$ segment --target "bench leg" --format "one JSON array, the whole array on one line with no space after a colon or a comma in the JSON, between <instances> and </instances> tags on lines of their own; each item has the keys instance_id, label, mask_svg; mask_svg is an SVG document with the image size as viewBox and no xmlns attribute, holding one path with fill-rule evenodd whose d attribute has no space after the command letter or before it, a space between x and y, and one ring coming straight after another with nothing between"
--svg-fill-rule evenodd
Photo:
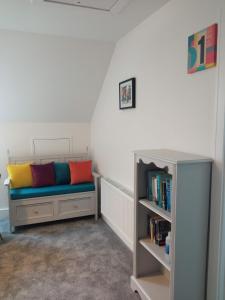
<instances>
[{"instance_id":1,"label":"bench leg","mask_svg":"<svg viewBox=\"0 0 225 300\"><path fill-rule=\"evenodd\" d=\"M15 233L15 226L11 225L10 226L10 231L11 233Z\"/></svg>"}]
</instances>

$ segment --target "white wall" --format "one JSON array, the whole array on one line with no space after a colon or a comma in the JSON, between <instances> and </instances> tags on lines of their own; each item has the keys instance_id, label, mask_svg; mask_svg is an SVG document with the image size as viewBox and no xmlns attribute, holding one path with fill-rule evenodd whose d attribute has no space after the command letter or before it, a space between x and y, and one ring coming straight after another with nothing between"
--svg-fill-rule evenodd
<instances>
[{"instance_id":1,"label":"white wall","mask_svg":"<svg viewBox=\"0 0 225 300\"><path fill-rule=\"evenodd\" d=\"M7 152L9 149L10 155L21 156L32 155L32 139L37 138L68 138L72 139L72 151L80 153L86 152L90 145L90 123L0 123L0 135L1 139L0 148L0 173L2 174L2 178L0 182L0 218L1 216L1 210L5 210L8 206L7 199L7 191L3 184L4 177L6 179Z\"/></svg>"},{"instance_id":2,"label":"white wall","mask_svg":"<svg viewBox=\"0 0 225 300\"><path fill-rule=\"evenodd\" d=\"M200 0L172 0L166 5L118 42L93 116L92 123L91 145L93 150L94 157L98 164L99 171L104 175L133 190L133 150L143 148L168 148L207 155L215 158L214 169L210 238L210 251L208 285L208 300L223 299L218 297L218 287L220 263L218 259L219 239L220 208L221 198L221 166L223 162L222 153L222 141L217 138L224 134L223 129L224 114L223 107L224 99L221 99L222 104L217 104L218 72L218 67L191 75L187 75L187 39L189 35L202 29L216 22L220 23L219 2L224 3L224 1ZM132 76L137 78L137 108L121 112L118 107L118 83ZM221 48L221 56L225 52ZM217 140L218 147L214 147Z\"/></svg>"},{"instance_id":3,"label":"white wall","mask_svg":"<svg viewBox=\"0 0 225 300\"><path fill-rule=\"evenodd\" d=\"M217 86L217 91L216 95L217 101L217 111L216 126L217 128L215 138L215 151L212 178L212 191L210 233L209 262L208 283L208 300L225 300L225 222L225 183L224 179L225 171L225 136L224 132L225 128L225 84L224 86L225 78L225 58L224 54L225 50L225 0L220 0L221 22L219 34L219 39L218 56L219 62Z\"/></svg>"},{"instance_id":4,"label":"white wall","mask_svg":"<svg viewBox=\"0 0 225 300\"><path fill-rule=\"evenodd\" d=\"M86 122L90 121L95 105L101 89L114 47L113 43L96 41L45 35L3 30L0 31L0 121L35 122Z\"/></svg>"},{"instance_id":5,"label":"white wall","mask_svg":"<svg viewBox=\"0 0 225 300\"><path fill-rule=\"evenodd\" d=\"M213 156L214 150L215 110L216 68L190 75L187 74L187 40L189 35L219 21L218 2L209 0L173 0L166 5L118 42L93 116L92 125L92 149L100 171L104 175L122 184L128 188L133 190L133 150L143 148L168 148ZM137 80L137 108L129 110L118 110L118 86L119 82L134 76Z\"/></svg>"},{"instance_id":6,"label":"white wall","mask_svg":"<svg viewBox=\"0 0 225 300\"><path fill-rule=\"evenodd\" d=\"M4 30L0 30L0 136L1 140L0 147L0 172L2 176L0 183L0 217L3 210L8 207L6 190L3 186L3 179L6 175L5 169L7 162L7 148L12 155L32 155L31 142L33 138L50 138L73 137L73 151L83 152L90 143L90 119L96 103L110 60L114 47L113 43L63 37Z\"/></svg>"}]
</instances>

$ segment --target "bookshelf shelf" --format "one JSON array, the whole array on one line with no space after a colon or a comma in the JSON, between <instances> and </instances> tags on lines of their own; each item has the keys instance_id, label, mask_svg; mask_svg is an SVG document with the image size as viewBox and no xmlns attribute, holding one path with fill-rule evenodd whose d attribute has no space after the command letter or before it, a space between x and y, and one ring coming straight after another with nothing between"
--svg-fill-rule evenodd
<instances>
[{"instance_id":1,"label":"bookshelf shelf","mask_svg":"<svg viewBox=\"0 0 225 300\"><path fill-rule=\"evenodd\" d=\"M169 272L171 270L171 266L167 259L165 255L164 247L163 246L159 246L154 243L154 242L149 239L143 239L139 241L140 244L156 258Z\"/></svg>"},{"instance_id":2,"label":"bookshelf shelf","mask_svg":"<svg viewBox=\"0 0 225 300\"><path fill-rule=\"evenodd\" d=\"M163 209L158 206L153 202L150 202L150 201L146 199L141 199L143 200L139 200L140 203L155 213L171 223L172 223L171 213Z\"/></svg>"},{"instance_id":3,"label":"bookshelf shelf","mask_svg":"<svg viewBox=\"0 0 225 300\"><path fill-rule=\"evenodd\" d=\"M136 286L138 286L138 291L142 298L146 299L155 300L169 300L170 298L170 285L169 281L165 275L158 273L160 274L154 274L150 276L142 277L138 278L138 279L133 276L132 275L131 282L131 287L133 283Z\"/></svg>"},{"instance_id":4,"label":"bookshelf shelf","mask_svg":"<svg viewBox=\"0 0 225 300\"><path fill-rule=\"evenodd\" d=\"M135 215L134 224L133 276L131 278L131 289L138 292L142 300L198 300L206 298L206 273L208 245L208 230L210 199L210 192L212 159L196 155L169 150L161 149L159 150L151 150L135 151L134 156L134 193L135 197L134 208ZM166 234L167 225L171 229L170 240L170 263L165 255L164 248L159 246L150 239L150 235L155 237L157 241L164 238L163 234ZM152 196L165 206L169 203L171 213L147 199Z\"/></svg>"}]
</instances>

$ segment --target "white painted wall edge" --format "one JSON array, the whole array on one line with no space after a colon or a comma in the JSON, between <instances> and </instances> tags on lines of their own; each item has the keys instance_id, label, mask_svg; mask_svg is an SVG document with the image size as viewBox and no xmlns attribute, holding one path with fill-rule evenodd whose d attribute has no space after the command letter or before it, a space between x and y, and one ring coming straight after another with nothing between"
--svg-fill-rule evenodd
<instances>
[{"instance_id":1,"label":"white painted wall edge","mask_svg":"<svg viewBox=\"0 0 225 300\"><path fill-rule=\"evenodd\" d=\"M0 208L0 219L1 219L5 218L9 216L9 212L8 208Z\"/></svg>"},{"instance_id":2,"label":"white painted wall edge","mask_svg":"<svg viewBox=\"0 0 225 300\"><path fill-rule=\"evenodd\" d=\"M220 6L221 10L219 34L218 64L217 85L216 95L217 101L216 123L215 144L215 151L213 171L212 194L210 232L209 258L208 273L207 296L207 300L225 300L225 294L224 285L225 279L225 192L224 188L225 162L225 132L224 134L225 126L225 90L224 86L225 78L225 59L224 55L225 51L225 4L224 0L220 0Z\"/></svg>"},{"instance_id":3,"label":"white painted wall edge","mask_svg":"<svg viewBox=\"0 0 225 300\"><path fill-rule=\"evenodd\" d=\"M219 83L219 87L218 93L219 101L224 104L224 109L221 113L223 120L223 124L220 125L223 126L223 159L224 157L223 166L222 188L221 203L221 216L220 220L221 224L220 228L221 228L220 236L219 259L219 300L225 300L225 243L225 186L224 182L225 174L225 84L224 86L225 78L225 55L224 57L225 49L225 1L221 0L221 24L220 47L220 62Z\"/></svg>"}]
</instances>

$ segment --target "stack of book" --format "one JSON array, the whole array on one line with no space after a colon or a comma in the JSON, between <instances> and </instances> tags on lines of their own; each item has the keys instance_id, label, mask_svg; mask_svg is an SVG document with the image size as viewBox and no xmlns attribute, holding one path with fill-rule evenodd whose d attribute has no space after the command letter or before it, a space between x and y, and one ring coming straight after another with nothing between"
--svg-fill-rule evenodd
<instances>
[{"instance_id":1,"label":"stack of book","mask_svg":"<svg viewBox=\"0 0 225 300\"><path fill-rule=\"evenodd\" d=\"M165 244L166 238L168 234L169 231L171 231L171 225L169 222L162 218L157 216L153 217L150 217L149 220L149 232L150 240L152 241L156 244L160 246L164 246Z\"/></svg>"},{"instance_id":2,"label":"stack of book","mask_svg":"<svg viewBox=\"0 0 225 300\"><path fill-rule=\"evenodd\" d=\"M148 200L152 201L157 205L162 208L168 211L171 211L171 201L172 181L172 176L164 171L148 171L147 176L147 196Z\"/></svg>"}]
</instances>

